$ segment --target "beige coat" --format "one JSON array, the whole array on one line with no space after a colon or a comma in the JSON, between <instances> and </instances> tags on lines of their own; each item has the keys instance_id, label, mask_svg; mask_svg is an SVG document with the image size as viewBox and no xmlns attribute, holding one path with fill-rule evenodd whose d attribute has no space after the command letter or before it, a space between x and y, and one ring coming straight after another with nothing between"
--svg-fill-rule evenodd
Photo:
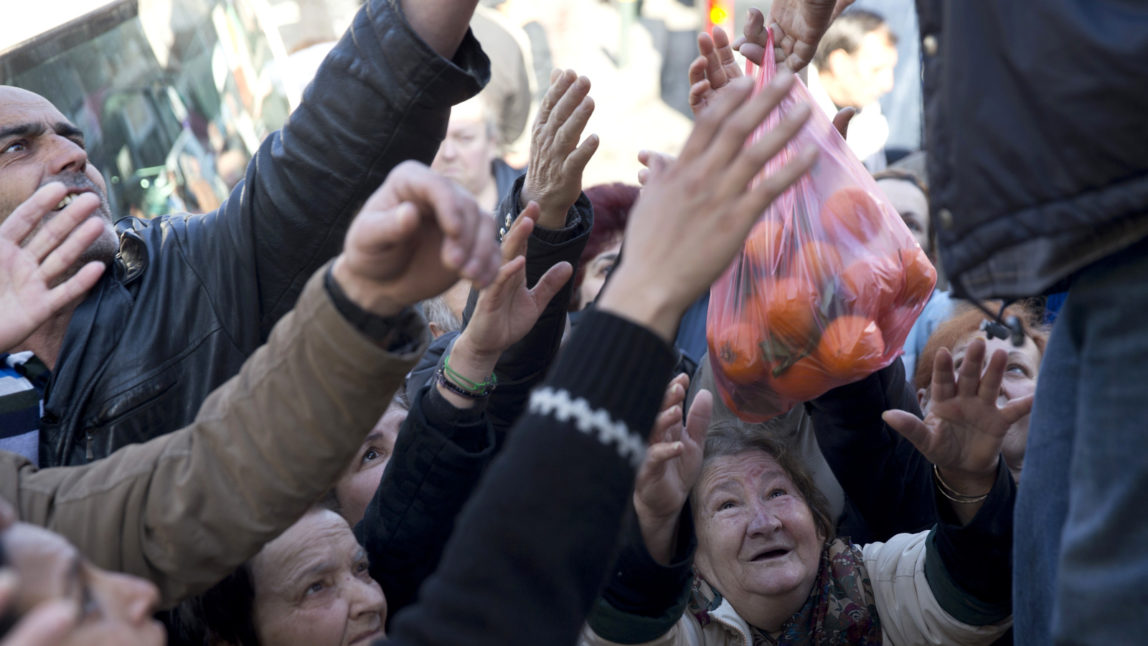
<instances>
[{"instance_id":1,"label":"beige coat","mask_svg":"<svg viewBox=\"0 0 1148 646\"><path fill-rule=\"evenodd\" d=\"M61 533L97 566L146 578L159 586L164 608L206 589L257 552L262 545L283 531L332 486L386 408L393 392L427 345L430 336L418 315L403 320L419 347L405 355L391 354L355 329L337 311L323 285L324 267L308 282L295 308L277 324L266 344L250 357L239 374L210 394L191 426L142 444L128 446L90 465L39 470L19 455L0 452L0 496L15 504L21 520Z\"/></svg>"},{"instance_id":2,"label":"beige coat","mask_svg":"<svg viewBox=\"0 0 1148 646\"><path fill-rule=\"evenodd\" d=\"M986 626L974 626L960 622L943 610L932 593L924 571L927 532L896 535L886 543L873 543L863 546L863 557L871 582L883 633L883 643L891 645L952 645L973 646L991 644L1011 626L1011 617L1002 623ZM709 615L713 620L704 627L688 612L662 637L646 643L645 646L752 646L748 624L736 612L727 600L723 599L720 606ZM583 631L582 646L607 646L612 643L600 638L587 625Z\"/></svg>"}]
</instances>

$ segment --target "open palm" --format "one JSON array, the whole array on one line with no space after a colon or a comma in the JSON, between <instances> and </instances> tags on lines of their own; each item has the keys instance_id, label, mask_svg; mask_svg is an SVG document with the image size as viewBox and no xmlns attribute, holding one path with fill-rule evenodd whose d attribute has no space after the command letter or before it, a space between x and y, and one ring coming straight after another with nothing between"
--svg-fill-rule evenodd
<instances>
[{"instance_id":1,"label":"open palm","mask_svg":"<svg viewBox=\"0 0 1148 646\"><path fill-rule=\"evenodd\" d=\"M4 314L0 319L0 350L11 350L57 313L91 289L104 271L104 264L97 262L88 263L77 269L76 264L84 252L102 233L107 223L91 216L99 206L99 199L93 195L82 195L53 217L44 222L44 218L63 197L67 191L62 184L54 183L42 187L30 198L14 210L0 225L0 309Z\"/></svg>"},{"instance_id":2,"label":"open palm","mask_svg":"<svg viewBox=\"0 0 1148 646\"><path fill-rule=\"evenodd\" d=\"M995 472L1002 443L1009 427L1032 409L1032 395L1015 400L1002 407L996 406L1008 356L1002 351L994 352L982 376L981 368L986 350L984 341L979 339L970 344L959 372L954 379L953 360L948 351L942 348L936 355L928 414L923 421L904 411L886 411L884 418L888 424L912 442L922 454L940 469L970 476L981 476Z\"/></svg>"},{"instance_id":3,"label":"open palm","mask_svg":"<svg viewBox=\"0 0 1148 646\"><path fill-rule=\"evenodd\" d=\"M574 271L568 262L557 263L541 277L533 288L527 287L524 255L528 240L539 214L539 206L532 201L516 220L502 242L503 264L493 282L479 293L472 318L462 334L473 351L482 354L499 354L521 339L531 330L546 306L569 279Z\"/></svg>"}]
</instances>

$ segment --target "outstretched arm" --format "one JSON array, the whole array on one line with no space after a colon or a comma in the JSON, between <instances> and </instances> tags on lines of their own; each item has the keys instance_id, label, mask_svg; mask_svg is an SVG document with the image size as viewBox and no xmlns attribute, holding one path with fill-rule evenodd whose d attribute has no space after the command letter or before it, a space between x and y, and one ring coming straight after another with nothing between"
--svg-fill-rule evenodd
<instances>
[{"instance_id":1,"label":"outstretched arm","mask_svg":"<svg viewBox=\"0 0 1148 646\"><path fill-rule=\"evenodd\" d=\"M540 210L534 229L526 244L525 280L527 286L533 286L554 268L565 265L574 266L586 244L593 224L593 210L582 191L582 172L597 146L597 136L591 135L581 141L581 136L594 105L589 95L589 80L569 71L554 71L552 82L532 131L530 165L525 177L519 177L509 195L504 196L498 212L500 225L507 228L531 201L537 202ZM525 408L530 391L542 380L558 351L566 325L566 305L569 301L571 282L567 274L556 296L551 297L525 335L503 350L494 369L500 385L492 394L487 408L488 418L500 441ZM407 390L412 394L422 388L441 364L446 351L457 336L445 336L434 343L413 374ZM464 316L467 327L471 326L478 295L472 290Z\"/></svg>"},{"instance_id":2,"label":"outstretched arm","mask_svg":"<svg viewBox=\"0 0 1148 646\"><path fill-rule=\"evenodd\" d=\"M227 330L242 347L252 349L262 342L276 320L290 309L304 283L315 270L337 254L349 224L362 205L396 166L409 159L429 165L444 135L451 107L477 93L489 76L489 62L466 30L474 0L432 1L369 0L355 16L349 30L327 56L286 125L263 141L240 183L219 210L207 215L169 221L171 241L191 263L216 269L202 276L206 293L212 298Z\"/></svg>"},{"instance_id":3,"label":"outstretched arm","mask_svg":"<svg viewBox=\"0 0 1148 646\"><path fill-rule=\"evenodd\" d=\"M704 439L712 410L712 395L706 391L699 392L702 399L696 400L690 411L688 423L682 422L682 407L689 382L688 376L680 375L670 382L662 408L651 434L651 444L645 460L637 475L633 503L645 547L654 560L661 565L668 565L677 548L676 539L679 533L680 518L691 489L700 474Z\"/></svg>"},{"instance_id":4,"label":"outstretched arm","mask_svg":"<svg viewBox=\"0 0 1148 646\"><path fill-rule=\"evenodd\" d=\"M268 343L249 359L240 374L209 395L191 427L122 449L106 459L84 466L40 470L11 454L0 453L0 495L15 502L23 519L63 534L98 566L147 578L159 586L165 607L210 586L291 524L339 477L428 339L424 321L410 306L456 282L460 265L479 283L491 281L499 263L490 220L448 181L413 163L396 169L352 225L344 252L331 267L314 275L292 315L279 324ZM471 240L460 257L453 251L462 239Z\"/></svg>"},{"instance_id":5,"label":"outstretched arm","mask_svg":"<svg viewBox=\"0 0 1148 646\"><path fill-rule=\"evenodd\" d=\"M888 424L906 437L936 468L936 486L951 504L953 511L962 523L967 523L974 517L996 481L1002 442L1010 426L1029 412L1033 403L1031 395L1010 402L1001 408L996 405L1007 362L1007 355L1002 349L994 352L982 376L981 371L986 350L984 340L978 339L970 343L958 374L955 378L952 356L944 347L937 352L931 386L931 400L925 420L903 411L891 410L882 415Z\"/></svg>"},{"instance_id":6,"label":"outstretched arm","mask_svg":"<svg viewBox=\"0 0 1148 646\"><path fill-rule=\"evenodd\" d=\"M502 352L530 330L541 311L570 275L570 265L563 262L551 268L532 289L526 287L523 253L539 212L537 205L532 202L516 221L502 243L503 264L495 281L481 292L471 324L458 339L450 352L450 374L442 374L454 387L449 387L437 377L415 394L412 409L399 432L395 452L362 521L355 526L355 533L370 556L371 575L382 586L388 602L388 619L415 601L419 587L438 565L444 547L453 532L456 517L494 453L494 436L485 415L486 397L461 395L453 388L468 389L467 382L478 383L488 379Z\"/></svg>"},{"instance_id":7,"label":"outstretched arm","mask_svg":"<svg viewBox=\"0 0 1148 646\"><path fill-rule=\"evenodd\" d=\"M751 99L751 84L744 84L700 118L677 163L655 169L647 189L632 212L626 232L626 251L596 309L583 316L547 382L532 394L529 409L510 434L502 456L490 468L471 504L463 512L439 569L424 586L420 603L395 619L392 643L549 644L574 643L616 552L618 535L646 442L675 359L669 345L681 314L729 264L763 209L812 165L816 154L803 152L778 172L750 188L751 179L795 135L808 113L782 120L779 129L748 147L745 140L775 107L789 87L784 79Z\"/></svg>"},{"instance_id":8,"label":"outstretched arm","mask_svg":"<svg viewBox=\"0 0 1148 646\"><path fill-rule=\"evenodd\" d=\"M400 8L414 32L440 56L447 59L453 58L463 40L477 4L477 0L399 0Z\"/></svg>"}]
</instances>

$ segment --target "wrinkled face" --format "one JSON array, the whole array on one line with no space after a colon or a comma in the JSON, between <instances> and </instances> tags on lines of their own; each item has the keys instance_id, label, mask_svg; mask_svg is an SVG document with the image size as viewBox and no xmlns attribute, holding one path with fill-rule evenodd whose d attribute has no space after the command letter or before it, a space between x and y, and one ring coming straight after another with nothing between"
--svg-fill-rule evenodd
<instances>
[{"instance_id":1,"label":"wrinkled face","mask_svg":"<svg viewBox=\"0 0 1148 646\"><path fill-rule=\"evenodd\" d=\"M696 486L694 516L698 539L696 566L699 574L739 610L761 603L784 604L784 616L797 611L808 596L817 574L825 538L817 531L811 510L789 477L774 458L762 451L752 450L732 456L715 458L706 466Z\"/></svg>"},{"instance_id":2,"label":"wrinkled face","mask_svg":"<svg viewBox=\"0 0 1148 646\"><path fill-rule=\"evenodd\" d=\"M364 441L348 469L335 486L335 493L343 516L349 525L354 525L361 520L369 503L375 494L387 463L392 455L399 430L408 414L407 410L395 404L394 400Z\"/></svg>"},{"instance_id":3,"label":"wrinkled face","mask_svg":"<svg viewBox=\"0 0 1148 646\"><path fill-rule=\"evenodd\" d=\"M924 193L910 181L892 178L878 180L877 185L885 194L896 209L922 249L928 251L930 235L928 212L928 200Z\"/></svg>"},{"instance_id":4,"label":"wrinkled face","mask_svg":"<svg viewBox=\"0 0 1148 646\"><path fill-rule=\"evenodd\" d=\"M587 264L583 278L578 290L578 309L583 309L596 298L601 290L608 275L616 263L622 246L622 239L620 235L616 242L598 254Z\"/></svg>"},{"instance_id":5,"label":"wrinkled face","mask_svg":"<svg viewBox=\"0 0 1148 646\"><path fill-rule=\"evenodd\" d=\"M898 57L895 46L890 42L887 30L878 29L863 36L859 48L851 55L842 50L830 56L830 71L839 89L839 96L833 97L835 103L841 106L853 106L861 109L875 102L893 88L894 72Z\"/></svg>"},{"instance_id":6,"label":"wrinkled face","mask_svg":"<svg viewBox=\"0 0 1148 646\"><path fill-rule=\"evenodd\" d=\"M453 107L445 138L432 162L432 169L441 174L456 181L475 197L480 196L494 181L491 164L497 155L497 140L488 123L485 107L478 97ZM493 205L483 205L488 208Z\"/></svg>"},{"instance_id":7,"label":"wrinkled face","mask_svg":"<svg viewBox=\"0 0 1148 646\"><path fill-rule=\"evenodd\" d=\"M1026 336L1024 345L1016 347L1007 339L987 339L985 358L981 372L987 367L988 360L997 349L1008 352L1008 359L998 398L998 406L1003 406L1010 402L1035 392L1042 355L1032 339ZM1006 435L1002 447L1002 454L1008 467L1015 477L1019 477L1024 459L1030 415L1026 415L1011 426ZM984 332L977 332L960 341L951 349L955 371L959 371L968 347L975 338L986 339ZM929 400L924 405L925 415L929 410Z\"/></svg>"},{"instance_id":8,"label":"wrinkled face","mask_svg":"<svg viewBox=\"0 0 1148 646\"><path fill-rule=\"evenodd\" d=\"M40 187L52 181L61 181L72 193L93 192L100 197L101 206L91 217L101 217L106 223L105 232L93 244L79 263L95 260L110 262L117 250L117 241L111 224L112 220L103 177L95 167L88 162L84 146L83 134L43 97L15 87L0 86L0 220L5 219ZM52 212L44 217L51 218Z\"/></svg>"},{"instance_id":9,"label":"wrinkled face","mask_svg":"<svg viewBox=\"0 0 1148 646\"><path fill-rule=\"evenodd\" d=\"M74 602L78 620L62 643L79 645L96 644L165 644L166 636L161 625L151 618L158 600L158 591L152 583L131 576L104 571L87 562L67 540L47 530L27 524L15 524L0 535L9 564L18 578L15 595L3 612L22 616L43 602L63 600Z\"/></svg>"},{"instance_id":10,"label":"wrinkled face","mask_svg":"<svg viewBox=\"0 0 1148 646\"><path fill-rule=\"evenodd\" d=\"M359 545L344 519L330 510L313 510L264 547L251 563L255 589L254 624L259 641L269 646L344 646L350 644L366 644L383 635L386 603L379 585L370 578L366 553Z\"/></svg>"}]
</instances>

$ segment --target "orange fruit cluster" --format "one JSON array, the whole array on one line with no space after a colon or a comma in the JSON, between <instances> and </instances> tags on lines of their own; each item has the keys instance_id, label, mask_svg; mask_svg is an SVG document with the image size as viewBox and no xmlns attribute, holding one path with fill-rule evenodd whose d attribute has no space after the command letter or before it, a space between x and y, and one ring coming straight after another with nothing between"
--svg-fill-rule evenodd
<instances>
[{"instance_id":1,"label":"orange fruit cluster","mask_svg":"<svg viewBox=\"0 0 1148 646\"><path fill-rule=\"evenodd\" d=\"M815 220L799 204L788 217L769 213L750 231L740 263L734 267L735 291L716 325L707 326L709 350L721 375L737 389L765 389L790 402L807 401L836 386L863 378L888 362L892 350L903 342L913 319L905 314L920 306L929 298L937 278L935 269L919 246L887 232L886 223L899 221L864 189L851 187L836 191L824 202ZM726 395L727 404L746 401L746 392L739 397ZM711 308L724 306L712 301Z\"/></svg>"}]
</instances>

